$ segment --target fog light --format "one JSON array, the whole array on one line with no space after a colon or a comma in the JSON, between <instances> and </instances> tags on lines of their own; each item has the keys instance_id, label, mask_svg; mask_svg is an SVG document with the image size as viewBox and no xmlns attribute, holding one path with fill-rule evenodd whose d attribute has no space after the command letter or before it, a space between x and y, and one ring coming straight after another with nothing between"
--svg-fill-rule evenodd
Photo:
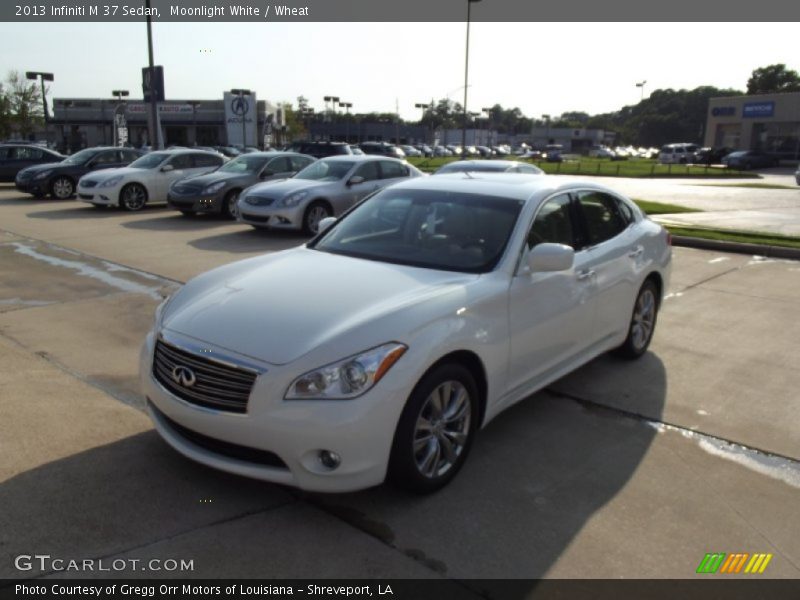
<instances>
[{"instance_id":1,"label":"fog light","mask_svg":"<svg viewBox=\"0 0 800 600\"><path fill-rule=\"evenodd\" d=\"M326 468L331 470L336 469L340 465L341 461L341 457L335 452L326 450L319 451L319 459L322 465Z\"/></svg>"}]
</instances>

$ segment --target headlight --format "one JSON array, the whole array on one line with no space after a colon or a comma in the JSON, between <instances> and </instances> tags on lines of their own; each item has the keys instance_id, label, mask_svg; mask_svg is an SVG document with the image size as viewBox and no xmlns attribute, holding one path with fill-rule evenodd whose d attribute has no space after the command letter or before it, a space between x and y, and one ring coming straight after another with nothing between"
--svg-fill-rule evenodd
<instances>
[{"instance_id":1,"label":"headlight","mask_svg":"<svg viewBox=\"0 0 800 600\"><path fill-rule=\"evenodd\" d=\"M209 185L204 189L203 194L213 194L217 192L222 189L225 185L225 181L221 181Z\"/></svg>"},{"instance_id":2,"label":"headlight","mask_svg":"<svg viewBox=\"0 0 800 600\"><path fill-rule=\"evenodd\" d=\"M99 183L97 187L101 188L105 187L109 187L113 186L117 184L121 181L123 177L122 175L118 175L110 178L106 180Z\"/></svg>"},{"instance_id":3,"label":"headlight","mask_svg":"<svg viewBox=\"0 0 800 600\"><path fill-rule=\"evenodd\" d=\"M394 341L306 373L292 382L285 396L286 399L348 399L357 397L372 388L407 350L406 346Z\"/></svg>"},{"instance_id":4,"label":"headlight","mask_svg":"<svg viewBox=\"0 0 800 600\"><path fill-rule=\"evenodd\" d=\"M47 177L52 174L53 170L45 170L35 175L34 179L43 179Z\"/></svg>"},{"instance_id":5,"label":"headlight","mask_svg":"<svg viewBox=\"0 0 800 600\"><path fill-rule=\"evenodd\" d=\"M308 191L301 191L290 195L281 200L280 205L288 207L293 207L300 203L303 199L307 197L309 193Z\"/></svg>"},{"instance_id":6,"label":"headlight","mask_svg":"<svg viewBox=\"0 0 800 600\"><path fill-rule=\"evenodd\" d=\"M167 306L174 296L174 294L166 297L157 307L155 311L154 320L154 330L157 331L160 327L164 312Z\"/></svg>"}]
</instances>

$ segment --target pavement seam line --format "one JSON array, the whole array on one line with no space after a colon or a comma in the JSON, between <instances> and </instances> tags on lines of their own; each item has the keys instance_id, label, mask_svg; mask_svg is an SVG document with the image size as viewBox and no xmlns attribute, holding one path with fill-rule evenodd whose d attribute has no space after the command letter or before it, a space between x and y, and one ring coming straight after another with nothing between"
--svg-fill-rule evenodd
<instances>
[{"instance_id":1,"label":"pavement seam line","mask_svg":"<svg viewBox=\"0 0 800 600\"><path fill-rule=\"evenodd\" d=\"M92 387L110 396L114 399L129 407L133 408L145 413L144 406L137 406L137 402L142 402L141 398L137 396L137 400L127 396L117 393L97 382L88 376L82 374L70 368L59 361L46 351L37 351L30 348L0 328L0 336L10 342L19 349L23 350L31 355L35 356L44 361L51 366L83 383Z\"/></svg>"},{"instance_id":2,"label":"pavement seam line","mask_svg":"<svg viewBox=\"0 0 800 600\"><path fill-rule=\"evenodd\" d=\"M491 597L473 588L463 580L450 577L432 568L423 560L409 554L393 542L387 540L378 535L366 528L361 526L354 520L346 518L335 510L326 506L323 502L308 496L301 490L292 490L298 499L305 502L306 504L373 539L403 556L404 558L409 559L425 568L435 574L440 578L454 583L462 587L481 598L489 600Z\"/></svg>"},{"instance_id":3,"label":"pavement seam line","mask_svg":"<svg viewBox=\"0 0 800 600\"><path fill-rule=\"evenodd\" d=\"M707 278L689 285L679 291L682 293L695 288L708 282L728 274L741 270L743 268L740 266L736 267L733 267L723 272L712 275Z\"/></svg>"},{"instance_id":4,"label":"pavement seam line","mask_svg":"<svg viewBox=\"0 0 800 600\"><path fill-rule=\"evenodd\" d=\"M782 459L800 465L800 459L760 448L743 444L743 443L731 440L697 429L692 429L657 419L638 413L620 408L612 407L597 401L588 399L548 387L544 390L558 397L571 400L580 404L615 413L627 418L656 425L663 425L681 432L702 436L727 444L739 446L745 450L757 453L767 457Z\"/></svg>"}]
</instances>

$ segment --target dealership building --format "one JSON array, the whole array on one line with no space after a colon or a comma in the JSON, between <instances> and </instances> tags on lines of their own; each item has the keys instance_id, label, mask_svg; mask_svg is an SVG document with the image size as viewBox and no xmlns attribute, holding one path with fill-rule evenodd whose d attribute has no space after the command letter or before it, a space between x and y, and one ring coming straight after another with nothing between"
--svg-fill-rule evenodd
<instances>
[{"instance_id":1,"label":"dealership building","mask_svg":"<svg viewBox=\"0 0 800 600\"><path fill-rule=\"evenodd\" d=\"M796 161L800 159L800 92L761 95L749 95L715 98L710 99L705 134L704 146L757 150L774 155L780 159Z\"/></svg>"},{"instance_id":2,"label":"dealership building","mask_svg":"<svg viewBox=\"0 0 800 600\"><path fill-rule=\"evenodd\" d=\"M262 146L271 133L276 107L267 102L256 100L255 95L241 97L225 92L221 100L170 100L157 103L163 145L186 146L242 145L243 134L249 146ZM47 139L60 148L71 151L93 146L114 144L121 130L127 143L135 147L149 145L148 132L150 106L142 100L119 101L114 99L54 98L53 103L53 115L47 122Z\"/></svg>"}]
</instances>

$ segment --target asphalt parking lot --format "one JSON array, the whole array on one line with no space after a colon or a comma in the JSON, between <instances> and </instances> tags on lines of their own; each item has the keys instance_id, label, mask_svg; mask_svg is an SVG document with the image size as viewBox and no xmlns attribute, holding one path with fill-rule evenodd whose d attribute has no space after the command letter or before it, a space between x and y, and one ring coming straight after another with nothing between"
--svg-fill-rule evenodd
<instances>
[{"instance_id":1,"label":"asphalt parking lot","mask_svg":"<svg viewBox=\"0 0 800 600\"><path fill-rule=\"evenodd\" d=\"M220 473L183 459L158 438L144 414L138 388L138 349L160 298L197 273L234 260L303 243L302 235L258 231L217 218L188 218L158 207L133 214L95 209L75 201L36 200L0 186L0 524L0 578L56 576L52 569L18 570L16 556L39 553L67 559L192 559L192 572L141 571L135 566L110 576L433 578L691 578L707 552L774 553L764 578L800 578L800 430L797 416L800 409L797 299L800 292L800 262L675 248L672 281L649 353L633 364L603 356L501 415L482 432L462 473L445 490L428 497L410 496L387 486L347 495L313 495ZM483 590L465 585L466 596Z\"/></svg>"}]
</instances>

